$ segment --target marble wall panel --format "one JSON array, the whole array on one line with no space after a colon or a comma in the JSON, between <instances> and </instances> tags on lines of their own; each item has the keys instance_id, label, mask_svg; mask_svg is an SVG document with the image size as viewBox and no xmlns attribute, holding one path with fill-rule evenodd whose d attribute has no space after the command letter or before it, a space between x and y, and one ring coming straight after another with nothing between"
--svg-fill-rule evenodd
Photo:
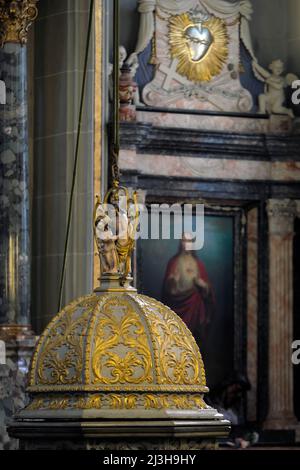
<instances>
[{"instance_id":1,"label":"marble wall panel","mask_svg":"<svg viewBox=\"0 0 300 470\"><path fill-rule=\"evenodd\" d=\"M247 215L247 374L251 385L251 389L248 393L247 402L247 419L250 421L256 421L257 417L257 336L258 292L258 212L257 208L252 208Z\"/></svg>"}]
</instances>

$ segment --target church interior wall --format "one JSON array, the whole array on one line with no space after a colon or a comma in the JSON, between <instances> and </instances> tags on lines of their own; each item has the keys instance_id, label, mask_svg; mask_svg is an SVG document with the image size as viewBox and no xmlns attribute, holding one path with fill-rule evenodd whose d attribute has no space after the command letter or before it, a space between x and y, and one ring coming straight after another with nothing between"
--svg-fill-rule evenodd
<instances>
[{"instance_id":1,"label":"church interior wall","mask_svg":"<svg viewBox=\"0 0 300 470\"><path fill-rule=\"evenodd\" d=\"M79 103L79 95L81 83L80 79L83 66L88 15L87 3L83 0L74 2L48 1L41 2L34 37L35 50L34 73L34 128L33 132L34 144L34 175L32 196L33 202L32 255L33 265L32 298L32 312L34 327L39 332L44 328L57 309L60 278L63 258L64 244L75 148ZM77 178L68 257L66 282L63 292L64 303L90 290L93 283L93 239L91 222L93 202L93 77L93 55L91 51L86 90L82 134L79 151L85 155L85 159L80 159ZM91 230L75 230L79 220ZM86 267L83 271L78 268L82 265Z\"/></svg>"},{"instance_id":2,"label":"church interior wall","mask_svg":"<svg viewBox=\"0 0 300 470\"><path fill-rule=\"evenodd\" d=\"M251 55L244 49L248 68L240 71L246 78L238 84L240 92L245 82L247 109L239 108L234 104L230 113L218 104L236 90L237 75L230 73L221 98L209 92L217 104L214 108L207 99L208 109L195 98L189 110L182 95L176 104L177 110L168 104L165 83L174 84L176 71L168 69L161 87L155 82L150 98L143 94L144 87L149 85L149 75L138 72L144 67L153 79L158 69L149 64L152 52L150 44L140 55L141 64L136 75L121 77L125 91L138 85L141 101L125 101L120 128L121 145L120 154L121 183L141 191L147 204L198 202L203 203L209 215L233 217L234 221L233 239L234 249L234 284L233 288L234 348L232 372L238 371L250 380L251 388L243 398L241 415L263 433L277 429L282 440L300 441L295 422L300 420L300 368L282 367L283 354L289 357L291 337L300 338L299 306L300 246L300 118L279 113L258 112L258 97L266 86L253 75ZM88 17L87 0L44 0L39 2L39 14L29 38L30 51L28 60L31 83L29 90L31 225L31 319L34 332L39 335L57 311L59 290L74 161L78 114ZM101 117L104 121L100 136L95 132L95 36L93 36L88 65L83 124L79 149L80 155L76 184L65 280L63 288L63 305L93 290L99 274L95 269L95 249L93 237L93 210L95 199L95 139L99 139L105 151L97 163L102 172L98 179L106 187L109 148L110 109L112 46L112 1L104 0L103 21L101 25L103 48L103 96L101 100ZM287 71L300 76L300 0L252 0L254 11L250 27L254 52L264 70L275 59L282 59ZM121 41L129 56L135 49L138 35L139 17L136 0L121 0ZM138 249L134 257L134 281L143 270ZM157 88L161 96L161 109L149 104ZM232 51L242 44L237 27L233 34ZM276 400L279 391L283 391L283 400ZM287 408L289 415L286 423L284 414ZM273 340L280 336L280 346ZM142 293L149 294L140 283ZM252 109L249 103L253 97Z\"/></svg>"},{"instance_id":3,"label":"church interior wall","mask_svg":"<svg viewBox=\"0 0 300 470\"><path fill-rule=\"evenodd\" d=\"M300 13L299 9L300 7L298 0L252 0L254 13L252 22L250 26L253 43L259 62L265 66L272 62L275 58L280 57L294 73L300 73L300 67L298 59L299 43L300 42L298 28ZM121 20L121 42L129 52L133 51L135 46L138 32L139 19L137 9L137 0L125 0L121 2L121 18L126 18L126 23ZM108 8L112 10L112 2L108 2Z\"/></svg>"},{"instance_id":4,"label":"church interior wall","mask_svg":"<svg viewBox=\"0 0 300 470\"><path fill-rule=\"evenodd\" d=\"M235 150L230 157L231 150L226 154L228 146L223 146L221 153L214 154L209 148L203 149L205 133L188 153L184 150L179 150L184 144L182 130L178 124L178 130L177 165L182 165L182 170L174 174L174 146L170 154L170 149L165 148L162 156L162 150L166 142L165 137L163 142L157 135L152 142L156 144L156 149L146 145L146 141L142 139L143 149L137 150L134 143L128 144L127 140L135 133L139 140L139 129L128 124L122 132L122 145L121 162L123 166L123 177L129 185L136 185L148 191L148 195L151 199L151 192L165 194L166 199L172 195L172 189L166 189L166 181L160 177L171 177L173 181L177 181L176 194L181 186L186 189L191 184L197 185L194 194L196 198L205 197L225 206L228 201L228 189L230 193L229 199L233 198L234 204L240 205L242 200L245 206L259 200L259 210L264 207L268 198L277 191L277 196L292 194L292 186L288 186L289 180L294 179L296 184L297 176L290 164L285 162L286 158L278 152L274 159L271 154L272 150L263 144L265 138L262 134L260 145L255 135L256 143L249 141L249 146L241 151L241 147L238 143ZM276 9L273 0L257 1L253 0L254 12L251 30L255 52L260 62L266 67L275 58L274 53L288 64L297 65L293 55L298 50L296 39L297 28L291 12L295 13L291 0L287 6L286 1L276 0ZM249 369L254 383L254 387L250 394L248 414L254 419L264 419L267 413L268 401L268 392L267 377L264 372L259 372L256 377L253 367L253 361L259 362L263 366L259 369L265 371L267 351L267 339L263 332L263 337L252 337L252 345L257 343L248 362L243 364L244 369ZM121 1L121 18L126 18L126 23L121 20L121 42L126 48L129 53L134 50L138 31L139 17L136 10L137 2L132 0ZM57 280L58 266L57 259L53 257L53 252L57 251L57 241L54 249L36 245L37 256L49 256L55 267L47 266L47 272L52 273L47 288L48 292L53 292L57 290L57 286L51 279ZM37 42L36 61L37 75L36 79L41 80L44 74L45 64L39 51L43 46L40 40L44 34L44 22L50 21L45 13L45 19L42 13L40 21L36 27L35 37ZM41 296L44 290L38 289L39 297L33 296L34 311L44 311L42 324L48 320L55 305L54 300L49 302L49 296ZM267 299L260 282L258 295L261 308L256 307L257 318L253 312L250 321L255 324L264 325L267 320ZM66 298L75 298L74 288L78 295L86 289L86 283L77 279L73 281L73 286ZM203 156L203 166L199 165L199 158L194 160L197 168L184 176L186 169L191 167L187 156L200 157L197 147L202 148ZM213 166L221 164L224 171L218 174L205 163L208 152L213 159L219 158ZM40 94L36 92L36 118L43 124L43 120L39 115L40 101ZM86 239L80 250L82 254L86 250L91 254L90 240ZM109 24L112 13L112 2L107 2L107 19ZM250 169L253 162L253 152L260 148L261 152L255 158L256 170ZM34 217L39 221L40 213L39 204L34 207ZM56 11L56 6L45 3L44 10ZM257 407L254 397L258 390L262 398ZM59 23L50 25L55 36L58 32ZM260 246L263 242L263 251L266 250L266 240L262 242L264 236L260 230ZM291 156L288 158L295 159L298 150L289 150ZM35 153L40 150L40 135L35 145ZM55 240L63 240L63 232L56 234ZM208 130L206 135L208 140L214 139L213 134ZM42 240L45 234L36 232L35 237ZM64 78L63 73L59 80L58 86L63 86ZM274 186L272 184L273 173L276 181L276 170L279 177ZM42 179L38 176L36 190L41 186ZM294 136L294 149L298 146L298 136ZM186 146L191 144L191 139L187 135ZM46 218L50 206L44 206ZM111 37L112 31L108 23L108 28L111 44ZM45 79L46 95L43 100L47 99L47 82ZM79 184L85 189L88 181ZM35 286L38 281L39 275L35 274ZM283 144L280 148L285 152L287 147ZM45 170L39 170L40 165L36 164L36 172ZM295 185L295 197L299 197L298 192ZM276 149L276 138L275 138L272 148ZM236 166L236 177L232 169ZM56 157L62 158L60 151ZM239 153L245 157L235 157ZM55 196L50 204L55 204ZM255 181L258 177L259 182L254 183L250 180ZM62 101L56 105L62 107ZM167 129L161 129L166 135ZM139 174L139 165L143 174ZM226 139L225 134L219 138ZM62 225L58 222L59 231ZM286 43L288 37L291 44ZM240 181L241 174L244 184ZM73 59L71 54L70 58L71 64ZM182 194L187 194L183 188ZM220 178L216 183L215 177ZM291 46L295 43L295 50ZM257 331L254 326L252 332ZM43 29L38 25L43 24ZM275 160L281 160L280 164Z\"/></svg>"}]
</instances>

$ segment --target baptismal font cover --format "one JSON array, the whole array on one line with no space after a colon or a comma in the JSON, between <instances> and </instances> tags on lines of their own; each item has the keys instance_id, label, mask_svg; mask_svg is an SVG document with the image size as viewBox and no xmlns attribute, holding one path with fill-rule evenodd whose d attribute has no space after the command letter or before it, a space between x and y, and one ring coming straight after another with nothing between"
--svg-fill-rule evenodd
<instances>
[{"instance_id":1,"label":"baptismal font cover","mask_svg":"<svg viewBox=\"0 0 300 470\"><path fill-rule=\"evenodd\" d=\"M131 285L131 257L134 246L134 235L138 222L138 207L135 193L131 199L126 188L119 187L117 183L107 194L102 204L98 198L95 209L94 230L101 263L101 282L99 287L91 294L76 300L65 307L50 323L41 336L34 352L30 371L28 391L30 395L30 403L16 417L10 431L15 436L21 439L21 446L27 449L52 448L140 449L198 448L206 441L212 442L218 437L227 436L231 424L220 414L205 403L204 396L208 391L203 363L199 349L191 333L181 319L170 309L156 300L140 294ZM113 222L118 227L113 231Z\"/></svg>"}]
</instances>

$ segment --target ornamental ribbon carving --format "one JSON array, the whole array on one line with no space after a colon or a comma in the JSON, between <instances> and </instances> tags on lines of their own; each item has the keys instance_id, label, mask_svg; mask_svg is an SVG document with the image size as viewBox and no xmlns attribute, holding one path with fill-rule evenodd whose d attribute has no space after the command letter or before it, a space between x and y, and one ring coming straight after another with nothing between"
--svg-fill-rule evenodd
<instances>
[{"instance_id":1,"label":"ornamental ribbon carving","mask_svg":"<svg viewBox=\"0 0 300 470\"><path fill-rule=\"evenodd\" d=\"M23 44L27 43L27 35L29 28L38 15L36 4L39 0L0 0L0 45L2 48L4 44L9 42Z\"/></svg>"}]
</instances>

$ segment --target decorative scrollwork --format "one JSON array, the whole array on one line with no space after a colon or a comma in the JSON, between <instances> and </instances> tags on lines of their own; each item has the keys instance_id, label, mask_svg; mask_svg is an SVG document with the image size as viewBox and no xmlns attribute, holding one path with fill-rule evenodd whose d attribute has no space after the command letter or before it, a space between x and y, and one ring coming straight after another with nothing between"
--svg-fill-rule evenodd
<instances>
[{"instance_id":1,"label":"decorative scrollwork","mask_svg":"<svg viewBox=\"0 0 300 470\"><path fill-rule=\"evenodd\" d=\"M92 382L95 384L138 384L143 383L148 384L153 382L152 363L151 351L145 328L138 313L133 308L130 302L124 297L110 297L108 301L103 305L102 311L95 328L94 339L94 344L91 353L92 369L94 376Z\"/></svg>"},{"instance_id":2,"label":"decorative scrollwork","mask_svg":"<svg viewBox=\"0 0 300 470\"><path fill-rule=\"evenodd\" d=\"M106 293L99 295L95 294L79 299L68 306L53 319L42 335L37 345L32 361L29 390L31 393L66 392L78 393L83 391L87 393L98 392L113 393L117 395L121 392L128 393L196 393L200 394L207 392L204 367L198 347L191 333L179 317L171 310L156 300L133 293Z\"/></svg>"},{"instance_id":3,"label":"decorative scrollwork","mask_svg":"<svg viewBox=\"0 0 300 470\"><path fill-rule=\"evenodd\" d=\"M84 343L89 319L98 299L86 298L80 303L76 303L65 312L63 311L49 327L46 337L42 338L38 348L39 352L38 361L38 366L36 379L38 384L47 385L56 385L61 384L65 385L78 384L83 383Z\"/></svg>"},{"instance_id":4,"label":"decorative scrollwork","mask_svg":"<svg viewBox=\"0 0 300 470\"><path fill-rule=\"evenodd\" d=\"M106 394L89 394L86 396L66 394L62 396L50 396L46 398L36 397L25 409L34 411L39 410L57 410L76 409L80 410L93 409L127 410L134 409L155 410L164 409L193 410L209 408L204 401L202 395L196 394L146 394L148 393L134 394L131 393L127 394L108 393Z\"/></svg>"},{"instance_id":5,"label":"decorative scrollwork","mask_svg":"<svg viewBox=\"0 0 300 470\"><path fill-rule=\"evenodd\" d=\"M140 295L136 297L137 302L141 305L147 319L151 325L152 339L155 350L155 358L157 365L158 380L160 384L197 385L206 385L205 370L200 352L191 333L179 317L171 310L159 302L151 298Z\"/></svg>"},{"instance_id":6,"label":"decorative scrollwork","mask_svg":"<svg viewBox=\"0 0 300 470\"><path fill-rule=\"evenodd\" d=\"M0 0L0 44L1 48L6 42L11 42L23 44L27 43L27 36L29 28L38 15L38 11L36 6L37 0Z\"/></svg>"}]
</instances>

